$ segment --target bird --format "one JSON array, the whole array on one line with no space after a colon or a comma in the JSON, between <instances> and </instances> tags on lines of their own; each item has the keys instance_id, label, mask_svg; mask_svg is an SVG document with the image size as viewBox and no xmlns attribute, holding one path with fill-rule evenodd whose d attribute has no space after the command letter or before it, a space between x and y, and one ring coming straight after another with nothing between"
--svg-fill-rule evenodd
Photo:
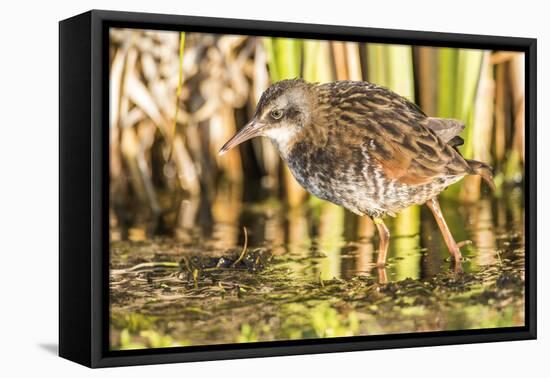
<instances>
[{"instance_id":1,"label":"bird","mask_svg":"<svg viewBox=\"0 0 550 378\"><path fill-rule=\"evenodd\" d=\"M365 81L337 81L326 83L311 83L301 79L289 79L274 83L262 93L251 120L223 145L219 152L221 155L249 139L260 136L268 138L272 143L296 180L304 189L315 196L343 207L356 214L372 218L379 234L378 254L376 264L380 268L386 265L390 233L383 219L388 216L393 216L409 206L426 204L433 214L454 263L460 263L462 256L459 244L455 241L443 215L438 199L439 194L449 186L467 175L479 175L490 187L494 188L492 168L483 162L465 159L457 148L465 142L459 135L465 126L461 120L429 117L414 103L390 89Z\"/></svg>"}]
</instances>

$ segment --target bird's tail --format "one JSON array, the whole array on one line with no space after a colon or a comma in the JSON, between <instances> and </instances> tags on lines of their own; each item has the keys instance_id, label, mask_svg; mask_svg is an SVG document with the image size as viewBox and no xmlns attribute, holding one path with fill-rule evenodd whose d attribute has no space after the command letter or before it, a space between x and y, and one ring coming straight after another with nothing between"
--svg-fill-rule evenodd
<instances>
[{"instance_id":1,"label":"bird's tail","mask_svg":"<svg viewBox=\"0 0 550 378\"><path fill-rule=\"evenodd\" d=\"M470 173L477 175L481 176L481 177L490 187L494 192L495 186L493 178L492 168L488 165L484 163L474 160L466 160L472 172Z\"/></svg>"}]
</instances>

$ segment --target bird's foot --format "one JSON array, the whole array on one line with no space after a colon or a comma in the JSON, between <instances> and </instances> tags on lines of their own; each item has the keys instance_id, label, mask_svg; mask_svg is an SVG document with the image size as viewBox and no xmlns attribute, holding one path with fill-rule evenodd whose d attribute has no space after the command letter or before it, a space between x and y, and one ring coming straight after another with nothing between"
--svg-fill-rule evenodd
<instances>
[{"instance_id":1,"label":"bird's foot","mask_svg":"<svg viewBox=\"0 0 550 378\"><path fill-rule=\"evenodd\" d=\"M461 243L457 243L455 248L454 248L450 250L451 254L451 262L453 270L456 275L459 275L463 273L462 264L463 257L460 251L459 244Z\"/></svg>"},{"instance_id":2,"label":"bird's foot","mask_svg":"<svg viewBox=\"0 0 550 378\"><path fill-rule=\"evenodd\" d=\"M455 275L460 275L463 273L463 269L462 266L461 261L453 261L452 264L453 271Z\"/></svg>"},{"instance_id":3,"label":"bird's foot","mask_svg":"<svg viewBox=\"0 0 550 378\"><path fill-rule=\"evenodd\" d=\"M458 244L456 244L458 248L461 248L468 245L472 245L473 243L473 241L471 240L464 240L462 241L456 243Z\"/></svg>"},{"instance_id":4,"label":"bird's foot","mask_svg":"<svg viewBox=\"0 0 550 378\"><path fill-rule=\"evenodd\" d=\"M385 284L388 282L386 269L383 267L378 267L377 270L378 276L378 280L379 284Z\"/></svg>"}]
</instances>

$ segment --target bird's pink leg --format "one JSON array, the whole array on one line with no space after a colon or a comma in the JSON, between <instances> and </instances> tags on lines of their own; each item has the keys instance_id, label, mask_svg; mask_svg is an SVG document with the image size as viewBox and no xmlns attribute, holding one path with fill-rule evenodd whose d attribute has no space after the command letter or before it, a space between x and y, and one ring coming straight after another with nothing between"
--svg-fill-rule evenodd
<instances>
[{"instance_id":1,"label":"bird's pink leg","mask_svg":"<svg viewBox=\"0 0 550 378\"><path fill-rule=\"evenodd\" d=\"M381 218L374 218L373 220L377 228L379 235L380 240L379 243L379 252L377 260L377 267L385 267L386 261L389 244L390 233L388 229Z\"/></svg>"},{"instance_id":2,"label":"bird's pink leg","mask_svg":"<svg viewBox=\"0 0 550 378\"><path fill-rule=\"evenodd\" d=\"M433 198L427 201L426 204L433 214L439 227L449 251L455 262L459 262L463 259L459 247L455 241L448 227L444 218L440 207L437 198Z\"/></svg>"}]
</instances>

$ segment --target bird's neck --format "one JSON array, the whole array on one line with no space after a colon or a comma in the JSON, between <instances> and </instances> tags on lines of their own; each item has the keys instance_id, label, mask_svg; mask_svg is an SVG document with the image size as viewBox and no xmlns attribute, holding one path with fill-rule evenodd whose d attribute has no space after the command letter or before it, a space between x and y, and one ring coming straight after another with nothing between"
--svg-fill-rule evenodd
<instances>
[{"instance_id":1,"label":"bird's neck","mask_svg":"<svg viewBox=\"0 0 550 378\"><path fill-rule=\"evenodd\" d=\"M272 143L279 153L282 159L288 163L288 162L292 155L296 155L295 150L297 146L308 146L316 148L323 148L327 145L328 138L327 134L328 132L327 128L313 122L299 129L274 129L265 133L265 136L268 136Z\"/></svg>"},{"instance_id":2,"label":"bird's neck","mask_svg":"<svg viewBox=\"0 0 550 378\"><path fill-rule=\"evenodd\" d=\"M266 131L264 135L269 138L272 143L279 153L282 158L286 161L289 155L292 148L300 137L301 132L285 128L275 128L270 130Z\"/></svg>"}]
</instances>

